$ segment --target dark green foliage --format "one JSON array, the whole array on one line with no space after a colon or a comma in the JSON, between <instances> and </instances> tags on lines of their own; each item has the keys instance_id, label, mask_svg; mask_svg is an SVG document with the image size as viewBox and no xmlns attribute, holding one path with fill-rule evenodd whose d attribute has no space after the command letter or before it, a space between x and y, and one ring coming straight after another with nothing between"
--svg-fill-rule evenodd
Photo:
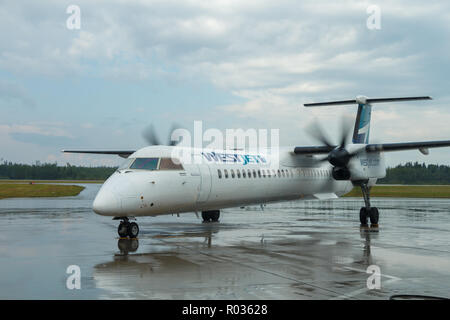
<instances>
[{"instance_id":1,"label":"dark green foliage","mask_svg":"<svg viewBox=\"0 0 450 320\"><path fill-rule=\"evenodd\" d=\"M450 184L450 166L442 165L435 165L431 164L427 166L424 162L421 164L417 162L413 163L408 161L408 163L399 165L393 168L387 168L387 174L385 178L377 181L378 184L411 184L424 185L428 184L433 185L437 185Z\"/></svg>"},{"instance_id":2,"label":"dark green foliage","mask_svg":"<svg viewBox=\"0 0 450 320\"><path fill-rule=\"evenodd\" d=\"M19 164L4 161L0 166L0 179L14 179L57 180L105 180L118 168L114 167L93 167L71 166L69 163L65 166L57 166L57 163L51 164L48 163L42 164L37 163L33 165Z\"/></svg>"}]
</instances>

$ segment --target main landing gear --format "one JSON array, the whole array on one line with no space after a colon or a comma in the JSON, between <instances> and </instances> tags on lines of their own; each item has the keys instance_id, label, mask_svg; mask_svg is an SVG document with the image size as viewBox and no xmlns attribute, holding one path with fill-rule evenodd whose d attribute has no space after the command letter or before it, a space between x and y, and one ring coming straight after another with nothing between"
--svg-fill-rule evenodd
<instances>
[{"instance_id":1,"label":"main landing gear","mask_svg":"<svg viewBox=\"0 0 450 320\"><path fill-rule=\"evenodd\" d=\"M361 186L362 193L364 198L365 206L360 209L360 219L361 227L367 227L368 219L370 219L371 227L378 227L379 216L379 212L377 207L371 207L370 202L370 187L367 186L367 183L361 183L360 188Z\"/></svg>"},{"instance_id":2,"label":"main landing gear","mask_svg":"<svg viewBox=\"0 0 450 320\"><path fill-rule=\"evenodd\" d=\"M203 223L212 222L218 222L219 220L220 214L220 210L210 210L208 211L202 211L202 215Z\"/></svg>"},{"instance_id":3,"label":"main landing gear","mask_svg":"<svg viewBox=\"0 0 450 320\"><path fill-rule=\"evenodd\" d=\"M134 222L130 222L128 217L116 217L112 220L122 220L119 225L118 228L118 233L121 238L125 238L127 237L132 238L136 238L137 237L139 233L139 229L138 224Z\"/></svg>"}]
</instances>

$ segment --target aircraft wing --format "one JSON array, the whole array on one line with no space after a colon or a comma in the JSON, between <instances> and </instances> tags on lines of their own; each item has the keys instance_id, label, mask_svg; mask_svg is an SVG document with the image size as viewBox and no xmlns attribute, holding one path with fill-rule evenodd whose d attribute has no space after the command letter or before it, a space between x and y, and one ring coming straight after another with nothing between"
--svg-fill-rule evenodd
<instances>
[{"instance_id":1,"label":"aircraft wing","mask_svg":"<svg viewBox=\"0 0 450 320\"><path fill-rule=\"evenodd\" d=\"M429 148L450 147L450 140L446 140L442 141L437 141L415 142L395 143L373 144L367 144L365 148L366 152L370 153L373 152L385 152L400 151L417 149L423 153L427 154ZM294 152L295 154L306 155L323 154L327 154L338 146L307 146L305 147L295 147Z\"/></svg>"},{"instance_id":2,"label":"aircraft wing","mask_svg":"<svg viewBox=\"0 0 450 320\"><path fill-rule=\"evenodd\" d=\"M366 152L376 152L385 151L383 152L398 151L416 149L424 149L442 147L450 147L450 140L446 140L444 141L438 141L416 142L397 143L375 144L370 144L366 145Z\"/></svg>"},{"instance_id":3,"label":"aircraft wing","mask_svg":"<svg viewBox=\"0 0 450 320\"><path fill-rule=\"evenodd\" d=\"M117 155L123 158L128 158L131 154L135 152L135 150L62 150L62 152L67 153L76 153L95 154L100 154Z\"/></svg>"},{"instance_id":4,"label":"aircraft wing","mask_svg":"<svg viewBox=\"0 0 450 320\"><path fill-rule=\"evenodd\" d=\"M308 146L306 147L295 147L294 152L296 154L310 155L317 154L327 154L337 147L338 146Z\"/></svg>"}]
</instances>

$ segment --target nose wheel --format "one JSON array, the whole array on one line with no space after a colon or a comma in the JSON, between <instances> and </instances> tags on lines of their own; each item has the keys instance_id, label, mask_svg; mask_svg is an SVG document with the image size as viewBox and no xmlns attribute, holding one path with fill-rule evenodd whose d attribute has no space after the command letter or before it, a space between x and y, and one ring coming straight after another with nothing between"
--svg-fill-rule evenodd
<instances>
[{"instance_id":1,"label":"nose wheel","mask_svg":"<svg viewBox=\"0 0 450 320\"><path fill-rule=\"evenodd\" d=\"M117 218L113 218L116 220L116 219L120 219L122 220L119 225L118 227L118 231L119 237L124 238L128 237L131 238L135 238L138 236L139 232L139 228L137 223L129 221L128 217L121 217Z\"/></svg>"},{"instance_id":2,"label":"nose wheel","mask_svg":"<svg viewBox=\"0 0 450 320\"><path fill-rule=\"evenodd\" d=\"M202 214L203 223L212 222L218 222L220 217L220 210L211 210L207 211L203 211Z\"/></svg>"}]
</instances>

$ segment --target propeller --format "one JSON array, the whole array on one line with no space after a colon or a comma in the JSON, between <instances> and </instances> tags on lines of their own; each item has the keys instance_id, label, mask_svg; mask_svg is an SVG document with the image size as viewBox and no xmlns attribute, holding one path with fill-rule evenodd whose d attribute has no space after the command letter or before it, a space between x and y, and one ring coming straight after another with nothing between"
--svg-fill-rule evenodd
<instances>
[{"instance_id":1,"label":"propeller","mask_svg":"<svg viewBox=\"0 0 450 320\"><path fill-rule=\"evenodd\" d=\"M149 145L164 145L161 141L156 133L153 125L152 124L147 127L144 130L142 134L143 137ZM171 134L177 129L181 128L182 127L176 124L174 122L171 127L170 132L168 137L168 141L165 145L169 146L173 146L177 145L180 141L177 141L171 140Z\"/></svg>"},{"instance_id":2,"label":"propeller","mask_svg":"<svg viewBox=\"0 0 450 320\"><path fill-rule=\"evenodd\" d=\"M348 142L348 138L352 130L351 122L344 117L342 117L341 122L341 128L340 132L338 136L339 140L339 144L337 145L331 142L320 125L316 120L307 128L306 132L319 141L325 146L334 148L327 156L321 159L318 159L319 162L327 161L335 167L340 168L347 168L350 160L359 153L359 149L353 152L349 152L347 149Z\"/></svg>"}]
</instances>

